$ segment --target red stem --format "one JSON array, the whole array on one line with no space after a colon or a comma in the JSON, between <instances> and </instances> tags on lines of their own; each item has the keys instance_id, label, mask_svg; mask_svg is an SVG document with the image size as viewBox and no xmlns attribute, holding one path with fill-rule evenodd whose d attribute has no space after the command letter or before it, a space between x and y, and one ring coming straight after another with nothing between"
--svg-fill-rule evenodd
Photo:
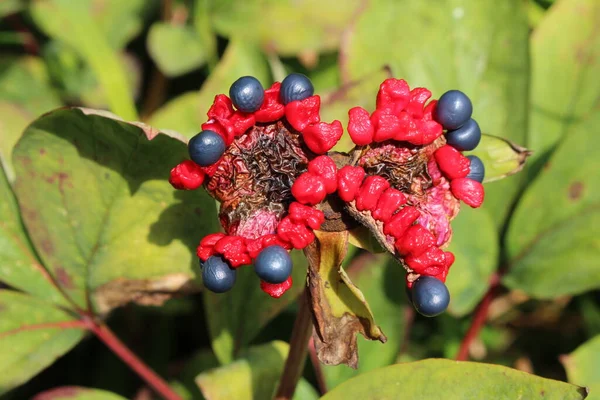
<instances>
[{"instance_id":1,"label":"red stem","mask_svg":"<svg viewBox=\"0 0 600 400\"><path fill-rule=\"evenodd\" d=\"M168 384L129 349L105 324L99 323L84 315L83 319L87 324L87 328L91 331L112 351L125 363L133 370L151 387L166 400L183 400Z\"/></svg>"},{"instance_id":2,"label":"red stem","mask_svg":"<svg viewBox=\"0 0 600 400\"><path fill-rule=\"evenodd\" d=\"M500 280L499 275L493 275L490 286L484 297L479 304L476 310L470 326L462 341L458 352L456 358L457 361L465 361L469 359L469 349L472 343L479 335L479 333L486 322L490 306L498 291Z\"/></svg>"}]
</instances>

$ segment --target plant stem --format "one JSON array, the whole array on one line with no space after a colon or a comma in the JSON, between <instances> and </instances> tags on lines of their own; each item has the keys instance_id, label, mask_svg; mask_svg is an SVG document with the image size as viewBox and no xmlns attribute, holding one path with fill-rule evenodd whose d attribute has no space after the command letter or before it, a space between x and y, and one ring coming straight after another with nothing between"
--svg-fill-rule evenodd
<instances>
[{"instance_id":1,"label":"plant stem","mask_svg":"<svg viewBox=\"0 0 600 400\"><path fill-rule=\"evenodd\" d=\"M290 347L288 355L275 397L275 400L288 400L292 398L299 380L302 374L308 350L308 343L312 333L312 317L306 288L299 299L299 306L290 341Z\"/></svg>"},{"instance_id":2,"label":"plant stem","mask_svg":"<svg viewBox=\"0 0 600 400\"><path fill-rule=\"evenodd\" d=\"M116 355L135 372L152 388L161 396L167 400L182 400L182 398L158 375L139 358L111 331L107 325L97 322L88 316L84 316L83 319L87 324L87 328L91 331Z\"/></svg>"},{"instance_id":3,"label":"plant stem","mask_svg":"<svg viewBox=\"0 0 600 400\"><path fill-rule=\"evenodd\" d=\"M492 302L498 292L500 281L499 275L493 275L490 286L484 297L479 304L476 310L470 326L462 341L458 352L456 358L457 361L465 361L469 359L469 349L472 342L478 337L479 333L487 319L489 309Z\"/></svg>"},{"instance_id":4,"label":"plant stem","mask_svg":"<svg viewBox=\"0 0 600 400\"><path fill-rule=\"evenodd\" d=\"M311 336L309 343L309 354L316 378L318 388L321 395L327 394L327 387L325 379L321 365L317 355L316 349L314 344L314 340Z\"/></svg>"}]
</instances>

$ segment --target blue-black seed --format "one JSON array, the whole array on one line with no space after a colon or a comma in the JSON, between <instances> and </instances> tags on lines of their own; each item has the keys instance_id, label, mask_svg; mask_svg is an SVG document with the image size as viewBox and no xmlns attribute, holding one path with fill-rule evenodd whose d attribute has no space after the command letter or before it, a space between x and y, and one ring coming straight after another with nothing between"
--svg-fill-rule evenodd
<instances>
[{"instance_id":1,"label":"blue-black seed","mask_svg":"<svg viewBox=\"0 0 600 400\"><path fill-rule=\"evenodd\" d=\"M465 124L471 117L473 109L470 99L463 92L456 90L450 90L441 96L434 110L434 119L442 125L445 130L454 130L459 128Z\"/></svg>"},{"instance_id":2,"label":"blue-black seed","mask_svg":"<svg viewBox=\"0 0 600 400\"><path fill-rule=\"evenodd\" d=\"M485 167L483 163L480 158L475 155L470 155L466 157L470 160L470 171L466 178L475 180L481 183L484 179L485 175Z\"/></svg>"},{"instance_id":3,"label":"blue-black seed","mask_svg":"<svg viewBox=\"0 0 600 400\"><path fill-rule=\"evenodd\" d=\"M251 113L257 111L263 103L264 99L264 90L260 82L255 78L251 76L244 76L235 81L230 87L229 94L233 104L237 109L243 112Z\"/></svg>"},{"instance_id":4,"label":"blue-black seed","mask_svg":"<svg viewBox=\"0 0 600 400\"><path fill-rule=\"evenodd\" d=\"M447 309L450 299L449 291L444 283L436 278L428 276L421 276L413 283L412 290L412 299L415 309L421 314L428 317L432 317L440 314Z\"/></svg>"},{"instance_id":5,"label":"blue-black seed","mask_svg":"<svg viewBox=\"0 0 600 400\"><path fill-rule=\"evenodd\" d=\"M285 282L291 274L293 264L289 254L286 249L278 245L274 245L265 248L261 251L255 260L254 267L256 273L261 280L273 284Z\"/></svg>"},{"instance_id":6,"label":"blue-black seed","mask_svg":"<svg viewBox=\"0 0 600 400\"><path fill-rule=\"evenodd\" d=\"M190 157L194 162L201 166L208 166L213 164L219 160L225 151L226 147L225 143L222 137L214 131L208 130L203 130L188 141L188 149Z\"/></svg>"},{"instance_id":7,"label":"blue-black seed","mask_svg":"<svg viewBox=\"0 0 600 400\"><path fill-rule=\"evenodd\" d=\"M460 151L469 151L475 149L481 140L481 131L479 126L474 119L469 119L463 126L455 130L449 131L446 134L446 139L448 144Z\"/></svg>"},{"instance_id":8,"label":"blue-black seed","mask_svg":"<svg viewBox=\"0 0 600 400\"><path fill-rule=\"evenodd\" d=\"M293 101L302 100L306 99L314 94L314 88L312 83L308 77L299 73L293 73L289 75L282 81L280 89L280 100L283 104L287 104Z\"/></svg>"},{"instance_id":9,"label":"blue-black seed","mask_svg":"<svg viewBox=\"0 0 600 400\"><path fill-rule=\"evenodd\" d=\"M236 281L236 270L231 268L226 261L225 261L219 256L212 256L205 261L202 265L201 263L203 284L209 290L216 293L223 293L230 290L234 285Z\"/></svg>"}]
</instances>

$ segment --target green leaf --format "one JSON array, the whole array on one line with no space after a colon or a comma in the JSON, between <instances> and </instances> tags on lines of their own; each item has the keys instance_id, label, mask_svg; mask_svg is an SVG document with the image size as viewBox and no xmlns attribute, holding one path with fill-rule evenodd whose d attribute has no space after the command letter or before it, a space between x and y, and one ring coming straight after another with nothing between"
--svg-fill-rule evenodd
<instances>
[{"instance_id":1,"label":"green leaf","mask_svg":"<svg viewBox=\"0 0 600 400\"><path fill-rule=\"evenodd\" d=\"M121 62L102 31L99 25L92 17L90 8L85 2L65 0L34 0L30 7L31 14L37 26L50 36L66 43L74 49L91 67L104 90L111 110L126 119L135 120L137 115L134 102L129 93L127 74Z\"/></svg>"},{"instance_id":2,"label":"green leaf","mask_svg":"<svg viewBox=\"0 0 600 400\"><path fill-rule=\"evenodd\" d=\"M305 287L306 275L306 259L302 253L294 250L291 254L294 266L292 275L293 285L280 299L274 299L260 289L260 282L252 266L246 266L237 270L236 286L230 291L223 294L216 294L206 290L203 294L204 303L213 350L221 363L226 364L230 363L239 353L261 330L264 326L296 299Z\"/></svg>"},{"instance_id":3,"label":"green leaf","mask_svg":"<svg viewBox=\"0 0 600 400\"><path fill-rule=\"evenodd\" d=\"M60 100L52 88L45 65L40 58L28 56L18 58L8 57L0 58L0 160L10 181L14 180L14 174L10 155L15 144L25 128L36 116L60 106Z\"/></svg>"},{"instance_id":4,"label":"green leaf","mask_svg":"<svg viewBox=\"0 0 600 400\"><path fill-rule=\"evenodd\" d=\"M600 51L600 3L596 0L560 0L551 8L532 36L531 47L532 73L529 137L527 145L535 151L532 161L536 163L530 172L531 177L537 173L553 149L572 127L590 115L597 106L597 100L600 96L600 81L597 77L597 71L600 66L600 61L597 56Z\"/></svg>"},{"instance_id":5,"label":"green leaf","mask_svg":"<svg viewBox=\"0 0 600 400\"><path fill-rule=\"evenodd\" d=\"M21 0L5 0L1 2L0 3L0 18L4 17L4 16L19 12L20 11L24 8L24 5Z\"/></svg>"},{"instance_id":6,"label":"green leaf","mask_svg":"<svg viewBox=\"0 0 600 400\"><path fill-rule=\"evenodd\" d=\"M321 400L370 399L384 400L417 399L441 399L447 400L458 399L478 399L511 400L516 399L573 400L586 398L586 389L562 382L539 377L534 375L501 366L468 362L460 362L441 359L430 359L421 361L390 366L361 375L346 382L324 396Z\"/></svg>"},{"instance_id":7,"label":"green leaf","mask_svg":"<svg viewBox=\"0 0 600 400\"><path fill-rule=\"evenodd\" d=\"M104 390L87 388L78 386L63 386L57 388L51 389L43 392L36 395L32 400L125 400L125 398L113 393Z\"/></svg>"},{"instance_id":8,"label":"green leaf","mask_svg":"<svg viewBox=\"0 0 600 400\"><path fill-rule=\"evenodd\" d=\"M553 298L565 295L578 294L591 289L600 287L600 269L596 266L599 247L597 238L600 234L600 173L594 153L600 131L600 112L569 130L559 148L524 194L514 214L507 234L506 247L511 267L503 282L513 289L519 289L536 298Z\"/></svg>"},{"instance_id":9,"label":"green leaf","mask_svg":"<svg viewBox=\"0 0 600 400\"><path fill-rule=\"evenodd\" d=\"M356 286L360 288L365 297L368 301L372 311L381 327L387 334L387 342L383 344L379 342L367 340L361 337L358 338L359 359L358 369L352 369L345 365L333 366L323 366L323 371L325 376L328 390L355 376L374 369L393 364L401 348L403 342L405 320L403 311L407 306L404 288L404 278L405 274L403 268L387 254L372 255L367 253L355 258L347 268L348 276Z\"/></svg>"},{"instance_id":10,"label":"green leaf","mask_svg":"<svg viewBox=\"0 0 600 400\"><path fill-rule=\"evenodd\" d=\"M46 270L41 264L34 253L21 221L18 207L11 189L1 166L0 167L0 276L2 282L16 288L27 292L35 296L63 306L68 305L52 279Z\"/></svg>"},{"instance_id":11,"label":"green leaf","mask_svg":"<svg viewBox=\"0 0 600 400\"><path fill-rule=\"evenodd\" d=\"M82 339L84 333L81 325L77 325L78 321L66 312L54 307L43 300L37 299L25 294L7 290L0 290L0 355L0 395L34 376L72 348Z\"/></svg>"},{"instance_id":12,"label":"green leaf","mask_svg":"<svg viewBox=\"0 0 600 400\"><path fill-rule=\"evenodd\" d=\"M526 130L528 82L528 43L529 33L523 2L519 0L498 1L494 0L467 1L463 0L439 0L432 6L428 1L394 0L370 1L364 13L357 19L354 30L350 33L341 50L344 62L341 66L346 80L356 80L386 65L390 67L395 77L405 79L412 87L423 86L429 88L436 99L449 89L458 89L468 94L474 104L474 117L485 132L500 133L516 143L525 143ZM501 227L519 188L519 178L513 177L487 188L484 209L490 210L496 224Z\"/></svg>"},{"instance_id":13,"label":"green leaf","mask_svg":"<svg viewBox=\"0 0 600 400\"><path fill-rule=\"evenodd\" d=\"M463 316L469 313L474 309L486 292L490 284L490 277L497 268L499 257L499 239L490 214L482 210L476 210L463 206L459 214L452 224L453 238L448 250L454 253L456 258L455 262L451 269L446 282L451 295L449 310L453 315Z\"/></svg>"},{"instance_id":14,"label":"green leaf","mask_svg":"<svg viewBox=\"0 0 600 400\"><path fill-rule=\"evenodd\" d=\"M464 154L478 156L484 164L485 168L485 174L484 183L496 181L516 173L522 170L528 157L532 154L530 151L510 141L499 137L483 134L480 142L476 149Z\"/></svg>"},{"instance_id":15,"label":"green leaf","mask_svg":"<svg viewBox=\"0 0 600 400\"><path fill-rule=\"evenodd\" d=\"M264 57L257 47L238 39L233 39L229 44L220 62L205 82L199 93L187 93L176 98L153 114L149 122L152 126L162 127L175 130L187 137L197 134L202 124L208 120L206 114L217 94L228 94L231 84L240 77L246 75L255 76L266 87L270 80L268 67Z\"/></svg>"},{"instance_id":16,"label":"green leaf","mask_svg":"<svg viewBox=\"0 0 600 400\"><path fill-rule=\"evenodd\" d=\"M289 348L288 344L280 341L276 341L252 347L243 353L239 359L227 365L201 373L196 377L196 382L205 398L209 400L216 399L255 400L272 398L277 387L279 380ZM319 397L306 381L300 380L299 389L293 399L298 400L311 400Z\"/></svg>"},{"instance_id":17,"label":"green leaf","mask_svg":"<svg viewBox=\"0 0 600 400\"><path fill-rule=\"evenodd\" d=\"M569 383L575 384L588 387L591 395L588 398L588 400L595 400L600 399L600 359L597 354L600 354L600 335L598 335L578 347L575 351L568 355L562 356L560 360L566 370Z\"/></svg>"},{"instance_id":18,"label":"green leaf","mask_svg":"<svg viewBox=\"0 0 600 400\"><path fill-rule=\"evenodd\" d=\"M148 51L153 60L157 65L160 71L169 77L174 77L182 75L200 67L204 64L206 57L203 45L197 32L191 26L183 25L176 25L160 22L155 22L151 27L147 39L147 43Z\"/></svg>"},{"instance_id":19,"label":"green leaf","mask_svg":"<svg viewBox=\"0 0 600 400\"><path fill-rule=\"evenodd\" d=\"M361 4L359 0L345 0L343 8L336 0L307 0L300 2L296 2L273 0L211 0L210 5L211 19L218 33L228 37L242 37L268 51L274 51L285 56L292 56L305 51L320 52L337 50L343 33Z\"/></svg>"},{"instance_id":20,"label":"green leaf","mask_svg":"<svg viewBox=\"0 0 600 400\"><path fill-rule=\"evenodd\" d=\"M171 293L185 288L196 275L197 265L195 247L202 236L217 229L217 219L213 200L203 191L174 191L167 181L170 169L187 156L187 147L178 136L172 137L140 123L125 123L109 113L85 109L61 109L45 115L29 126L15 149L13 156L17 177L15 188L25 222L36 250L50 274L72 302L85 309L93 303L95 310L103 313L132 299L144 304L161 303Z\"/></svg>"},{"instance_id":21,"label":"green leaf","mask_svg":"<svg viewBox=\"0 0 600 400\"><path fill-rule=\"evenodd\" d=\"M387 339L380 328L375 322L372 311L363 293L351 280L342 267L342 263L347 252L348 232L333 232L315 231L316 240L305 250L309 263L308 284L310 292L315 328L315 333L313 337L318 358L323 364L330 365L345 364L353 368L357 368L358 360L357 333L361 333L365 338L385 343Z\"/></svg>"}]
</instances>

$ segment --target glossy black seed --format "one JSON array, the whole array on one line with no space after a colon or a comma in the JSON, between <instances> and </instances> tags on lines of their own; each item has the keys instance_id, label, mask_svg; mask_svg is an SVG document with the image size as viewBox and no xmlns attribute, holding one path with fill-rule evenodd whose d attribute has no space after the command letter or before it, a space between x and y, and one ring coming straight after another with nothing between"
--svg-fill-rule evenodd
<instances>
[{"instance_id":1,"label":"glossy black seed","mask_svg":"<svg viewBox=\"0 0 600 400\"><path fill-rule=\"evenodd\" d=\"M203 284L209 290L216 293L223 293L229 291L234 285L236 281L236 270L231 268L228 263L218 256L212 256L203 263L201 263Z\"/></svg>"},{"instance_id":2,"label":"glossy black seed","mask_svg":"<svg viewBox=\"0 0 600 400\"><path fill-rule=\"evenodd\" d=\"M470 171L466 178L475 180L481 183L484 179L485 175L485 167L483 163L480 158L474 155L470 155L466 157L470 160Z\"/></svg>"},{"instance_id":3,"label":"glossy black seed","mask_svg":"<svg viewBox=\"0 0 600 400\"><path fill-rule=\"evenodd\" d=\"M415 309L421 314L428 317L432 317L440 314L447 309L450 299L449 292L445 284L436 278L428 276L421 276L413 283L412 290L412 299Z\"/></svg>"},{"instance_id":4,"label":"glossy black seed","mask_svg":"<svg viewBox=\"0 0 600 400\"><path fill-rule=\"evenodd\" d=\"M434 110L434 119L442 125L445 130L454 130L459 128L465 124L471 117L473 109L471 101L463 92L456 90L450 90L441 96Z\"/></svg>"},{"instance_id":5,"label":"glossy black seed","mask_svg":"<svg viewBox=\"0 0 600 400\"><path fill-rule=\"evenodd\" d=\"M306 99L314 94L314 88L309 78L303 74L293 73L289 75L282 81L280 91L280 100L283 104L287 104L293 101Z\"/></svg>"},{"instance_id":6,"label":"glossy black seed","mask_svg":"<svg viewBox=\"0 0 600 400\"><path fill-rule=\"evenodd\" d=\"M229 94L233 104L237 109L243 112L251 113L257 111L263 103L264 99L264 90L260 82L255 78L251 76L244 76L235 81L230 88Z\"/></svg>"},{"instance_id":7,"label":"glossy black seed","mask_svg":"<svg viewBox=\"0 0 600 400\"><path fill-rule=\"evenodd\" d=\"M268 283L275 284L285 282L291 274L293 264L289 254L286 249L278 245L274 245L265 248L260 252L254 263L254 268L256 273L260 278L262 280Z\"/></svg>"},{"instance_id":8,"label":"glossy black seed","mask_svg":"<svg viewBox=\"0 0 600 400\"><path fill-rule=\"evenodd\" d=\"M474 119L469 119L463 126L455 130L449 131L446 134L446 139L448 144L460 151L469 151L475 149L481 140L481 131L479 126Z\"/></svg>"},{"instance_id":9,"label":"glossy black seed","mask_svg":"<svg viewBox=\"0 0 600 400\"><path fill-rule=\"evenodd\" d=\"M220 135L213 131L209 130L206 130L201 132L189 140L188 145L188 149L190 157L194 162L201 166L208 166L218 161L225 151L226 147L224 140Z\"/></svg>"}]
</instances>

